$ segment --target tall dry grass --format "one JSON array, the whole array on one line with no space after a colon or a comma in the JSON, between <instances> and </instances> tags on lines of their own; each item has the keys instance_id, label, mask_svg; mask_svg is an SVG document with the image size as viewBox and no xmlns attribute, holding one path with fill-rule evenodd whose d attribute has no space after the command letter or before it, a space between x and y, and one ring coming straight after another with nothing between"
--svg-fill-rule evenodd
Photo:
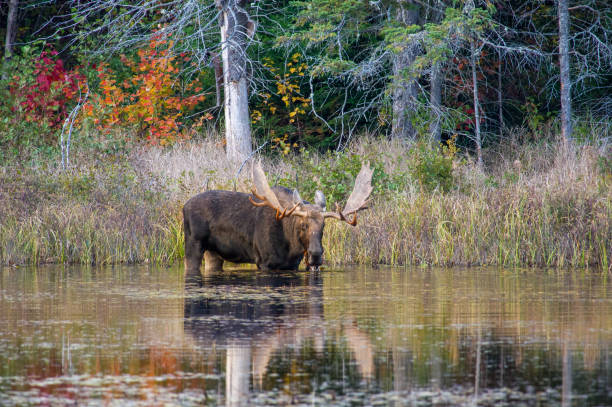
<instances>
[{"instance_id":1,"label":"tall dry grass","mask_svg":"<svg viewBox=\"0 0 612 407\"><path fill-rule=\"evenodd\" d=\"M522 149L514 160L512 156L499 162L490 171L493 175L486 175L469 162L456 169L457 189L447 194L422 192L417 188L407 188L404 193L379 198L372 210L362 215L359 227L352 231L340 223L328 223L325 236L328 260L340 264L346 262L399 265L417 264L432 265L500 265L505 266L600 267L610 271L610 255L612 251L612 193L610 177L601 174L598 168L599 152L589 146L569 151L561 145Z\"/></svg>"},{"instance_id":2,"label":"tall dry grass","mask_svg":"<svg viewBox=\"0 0 612 407\"><path fill-rule=\"evenodd\" d=\"M580 267L598 267L609 270L612 240L612 180L598 169L598 160L606 153L587 146L568 151L554 144L531 147L510 146L504 151L489 150L488 165L483 173L468 160L458 161L455 170L455 189L447 193L423 191L409 176L410 145L398 142L363 139L349 147L357 154L378 157L388 174L405 174L406 182L401 190L375 197L373 208L361 214L357 228L335 221L327 222L324 240L327 262L331 264L360 263L372 264L477 265ZM182 219L180 209L188 198L205 189L234 189L247 192L250 188L249 169L244 167L237 177L238 166L227 161L220 140L212 136L206 141L186 143L167 149L139 147L123 158L112 162L77 160L77 167L65 173L52 168L40 169L3 167L0 171L0 262L6 264L57 262L82 263L169 263L183 258ZM295 179L295 157L263 162L272 182L276 178ZM312 160L333 160L333 157L315 155Z\"/></svg>"}]
</instances>

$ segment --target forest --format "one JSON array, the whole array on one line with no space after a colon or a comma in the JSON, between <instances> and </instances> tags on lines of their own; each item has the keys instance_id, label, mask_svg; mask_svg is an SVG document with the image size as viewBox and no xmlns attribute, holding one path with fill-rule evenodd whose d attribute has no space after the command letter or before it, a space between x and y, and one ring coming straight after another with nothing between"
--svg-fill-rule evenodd
<instances>
[{"instance_id":1,"label":"forest","mask_svg":"<svg viewBox=\"0 0 612 407\"><path fill-rule=\"evenodd\" d=\"M487 265L612 270L612 5L606 0L535 0L531 1L459 0L277 0L95 0L91 1L3 0L0 36L5 40L0 93L0 264L78 263L83 264L149 263L169 264L184 258L181 206L192 196L206 189L251 190L247 160L260 157L271 183L298 189L305 199L312 200L317 189L325 192L330 208L336 202L343 206L364 161L374 168L372 203L355 228L339 222L327 224L324 239L326 264L445 265Z\"/></svg>"}]
</instances>

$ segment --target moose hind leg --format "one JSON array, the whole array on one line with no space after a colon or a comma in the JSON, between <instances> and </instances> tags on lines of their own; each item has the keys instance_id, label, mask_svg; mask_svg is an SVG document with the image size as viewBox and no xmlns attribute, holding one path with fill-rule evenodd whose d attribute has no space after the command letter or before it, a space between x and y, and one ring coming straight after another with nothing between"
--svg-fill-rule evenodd
<instances>
[{"instance_id":1,"label":"moose hind leg","mask_svg":"<svg viewBox=\"0 0 612 407\"><path fill-rule=\"evenodd\" d=\"M223 266L223 260L217 253L207 250L204 254L204 262L205 272L215 271L222 270Z\"/></svg>"},{"instance_id":2,"label":"moose hind leg","mask_svg":"<svg viewBox=\"0 0 612 407\"><path fill-rule=\"evenodd\" d=\"M187 235L185 237L185 278L196 276L201 276L200 271L200 267L202 262L202 258L204 253L204 249L201 241L193 238Z\"/></svg>"}]
</instances>

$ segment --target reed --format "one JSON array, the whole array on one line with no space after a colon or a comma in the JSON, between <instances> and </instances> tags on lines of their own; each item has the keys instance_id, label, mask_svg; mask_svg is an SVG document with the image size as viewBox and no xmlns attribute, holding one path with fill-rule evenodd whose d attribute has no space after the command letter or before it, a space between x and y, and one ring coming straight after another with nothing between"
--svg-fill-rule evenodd
<instances>
[{"instance_id":1,"label":"reed","mask_svg":"<svg viewBox=\"0 0 612 407\"><path fill-rule=\"evenodd\" d=\"M359 225L353 228L341 222L327 222L324 238L325 256L328 264L451 265L480 265L599 268L609 271L612 236L612 177L599 167L603 153L588 145L569 152L550 144L537 147L517 147L490 160L485 174L467 160L457 161L454 176L455 187L449 192L423 190L407 171L411 154L410 146L392 142L365 139L351 146L353 152L379 157L387 173L404 180L401 189L384 192L374 197L373 208L360 214ZM207 188L250 190L249 172L244 170L236 177L237 167L226 161L221 143L213 137L208 141L187 143L168 149L140 147L120 160L91 162L63 172L53 168L24 168L5 166L0 169L0 257L1 264L52 263L108 264L121 263L172 263L184 257L181 207L188 198ZM295 157L263 162L272 179L295 179ZM333 160L333 156L315 156L314 161Z\"/></svg>"}]
</instances>

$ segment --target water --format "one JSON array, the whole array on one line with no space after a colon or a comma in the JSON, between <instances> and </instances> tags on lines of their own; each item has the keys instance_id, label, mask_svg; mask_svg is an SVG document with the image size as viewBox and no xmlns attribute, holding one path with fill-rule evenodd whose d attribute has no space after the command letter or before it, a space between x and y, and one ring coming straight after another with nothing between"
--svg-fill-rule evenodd
<instances>
[{"instance_id":1,"label":"water","mask_svg":"<svg viewBox=\"0 0 612 407\"><path fill-rule=\"evenodd\" d=\"M379 269L359 268L311 273L264 274L253 271L233 271L207 276L203 287L184 286L181 268L116 267L103 269L44 267L0 270L0 405L232 405L515 405L612 406L612 294L606 278L600 274L480 269Z\"/></svg>"}]
</instances>

